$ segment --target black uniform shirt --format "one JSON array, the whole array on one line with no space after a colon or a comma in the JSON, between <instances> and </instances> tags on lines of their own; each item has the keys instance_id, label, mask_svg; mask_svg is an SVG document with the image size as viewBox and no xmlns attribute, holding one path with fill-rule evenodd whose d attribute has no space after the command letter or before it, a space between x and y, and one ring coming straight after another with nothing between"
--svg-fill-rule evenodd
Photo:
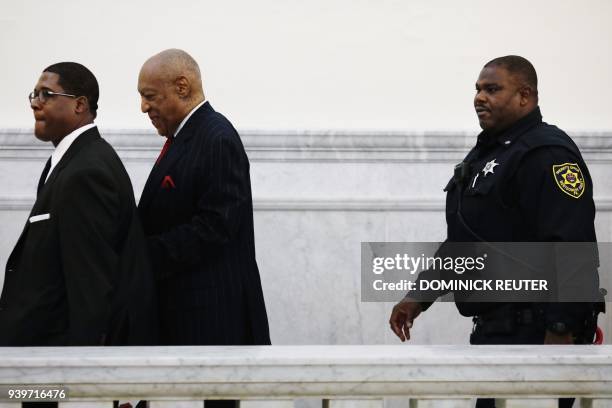
<instances>
[{"instance_id":1,"label":"black uniform shirt","mask_svg":"<svg viewBox=\"0 0 612 408\"><path fill-rule=\"evenodd\" d=\"M588 170L576 145L563 131L542 121L541 111L537 108L501 133L482 132L478 137L476 145L466 156L467 170L461 183L453 176L445 189L447 193L446 204L447 242L555 242L559 241L576 242L595 242L593 188ZM546 319L548 323L565 322L571 326L575 325L585 311L570 304L557 303L546 305ZM494 305L458 304L459 311L465 315L477 315ZM422 302L425 309L432 303ZM419 295L409 294L418 299Z\"/></svg>"},{"instance_id":2,"label":"black uniform shirt","mask_svg":"<svg viewBox=\"0 0 612 408\"><path fill-rule=\"evenodd\" d=\"M487 241L492 242L529 242L548 241L595 242L593 188L589 173L577 147L565 133L556 127L542 122L540 111L538 107L501 134L489 134L484 130L478 137L478 142L463 161L469 163L469 173L462 187L452 180L447 184L446 215L448 230L447 240L453 242ZM460 204L463 221L458 214Z\"/></svg>"}]
</instances>

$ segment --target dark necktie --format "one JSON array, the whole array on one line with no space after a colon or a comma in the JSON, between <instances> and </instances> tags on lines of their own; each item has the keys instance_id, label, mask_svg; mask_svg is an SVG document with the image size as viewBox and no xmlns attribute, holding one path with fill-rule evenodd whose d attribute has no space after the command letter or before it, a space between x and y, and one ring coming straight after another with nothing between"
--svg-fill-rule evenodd
<instances>
[{"instance_id":1,"label":"dark necktie","mask_svg":"<svg viewBox=\"0 0 612 408\"><path fill-rule=\"evenodd\" d=\"M159 155L155 163L157 165L165 155L166 153L173 141L173 137L167 137L166 141L163 146Z\"/></svg>"},{"instance_id":2,"label":"dark necktie","mask_svg":"<svg viewBox=\"0 0 612 408\"><path fill-rule=\"evenodd\" d=\"M39 195L44 185L51 166L51 158L50 156L46 163L38 183L37 192L37 196Z\"/></svg>"}]
</instances>

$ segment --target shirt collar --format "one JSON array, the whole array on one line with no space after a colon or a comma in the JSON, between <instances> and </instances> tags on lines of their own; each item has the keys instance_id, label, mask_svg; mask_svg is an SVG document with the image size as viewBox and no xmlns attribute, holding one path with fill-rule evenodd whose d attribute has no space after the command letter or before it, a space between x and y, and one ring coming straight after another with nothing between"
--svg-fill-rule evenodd
<instances>
[{"instance_id":1,"label":"shirt collar","mask_svg":"<svg viewBox=\"0 0 612 408\"><path fill-rule=\"evenodd\" d=\"M177 138L176 137L182 128L188 120L193 114L194 112L207 102L205 98L203 101L193 108L181 122L176 130L173 135L173 138Z\"/></svg>"},{"instance_id":2,"label":"shirt collar","mask_svg":"<svg viewBox=\"0 0 612 408\"><path fill-rule=\"evenodd\" d=\"M509 145L527 130L537 124L542 122L542 117L539 105L536 108L513 124L508 128L498 133L491 134L486 131L481 132L478 137L478 143L487 146L491 146L496 142L503 145Z\"/></svg>"},{"instance_id":3,"label":"shirt collar","mask_svg":"<svg viewBox=\"0 0 612 408\"><path fill-rule=\"evenodd\" d=\"M76 129L66 136L59 142L51 156L51 165L47 177L48 178L54 168L59 162L63 156L67 151L71 145L77 138L80 135L91 128L96 127L96 123L91 123Z\"/></svg>"}]
</instances>

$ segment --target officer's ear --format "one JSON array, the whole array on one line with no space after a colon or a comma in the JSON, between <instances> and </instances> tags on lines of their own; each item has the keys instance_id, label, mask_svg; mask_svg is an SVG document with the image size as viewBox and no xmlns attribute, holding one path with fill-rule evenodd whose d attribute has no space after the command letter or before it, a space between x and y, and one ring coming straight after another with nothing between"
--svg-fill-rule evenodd
<instances>
[{"instance_id":1,"label":"officer's ear","mask_svg":"<svg viewBox=\"0 0 612 408\"><path fill-rule=\"evenodd\" d=\"M519 90L520 100L520 104L521 106L525 106L529 104L533 99L537 97L537 94L532 87L528 85L523 85Z\"/></svg>"}]
</instances>

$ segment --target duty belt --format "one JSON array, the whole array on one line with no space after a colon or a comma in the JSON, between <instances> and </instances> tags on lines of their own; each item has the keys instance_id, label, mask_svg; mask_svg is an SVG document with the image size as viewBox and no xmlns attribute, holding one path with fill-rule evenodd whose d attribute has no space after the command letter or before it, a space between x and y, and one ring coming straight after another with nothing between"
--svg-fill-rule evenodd
<instances>
[{"instance_id":1,"label":"duty belt","mask_svg":"<svg viewBox=\"0 0 612 408\"><path fill-rule=\"evenodd\" d=\"M473 317L474 326L473 331L478 331L484 334L507 334L514 332L518 326L527 326L537 324L539 320L533 307L517 309L514 307L503 307L492 312Z\"/></svg>"}]
</instances>

